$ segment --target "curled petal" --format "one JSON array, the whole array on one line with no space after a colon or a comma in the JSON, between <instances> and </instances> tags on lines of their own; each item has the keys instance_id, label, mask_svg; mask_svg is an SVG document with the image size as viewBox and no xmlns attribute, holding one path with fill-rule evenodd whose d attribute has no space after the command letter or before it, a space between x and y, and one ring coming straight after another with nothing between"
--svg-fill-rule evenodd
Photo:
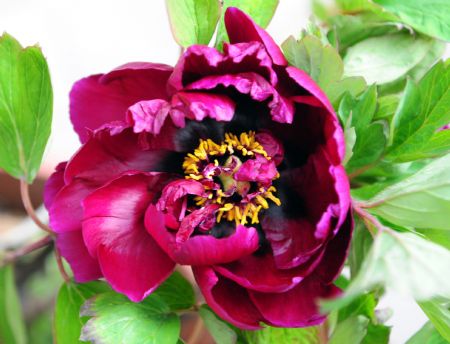
<instances>
[{"instance_id":1,"label":"curled petal","mask_svg":"<svg viewBox=\"0 0 450 344\"><path fill-rule=\"evenodd\" d=\"M264 149L267 153L272 158L276 165L279 165L283 161L284 155L284 149L281 141L276 138L268 131L261 131L256 134L256 140L262 145Z\"/></svg>"},{"instance_id":2,"label":"curled petal","mask_svg":"<svg viewBox=\"0 0 450 344\"><path fill-rule=\"evenodd\" d=\"M146 207L152 201L168 178L163 174L131 174L122 176L94 192L84 200L83 236L90 254L98 259L103 275L115 290L125 294L133 301L139 302L158 287L171 273L175 264L164 252L146 231L143 222L143 218Z\"/></svg>"},{"instance_id":3,"label":"curled petal","mask_svg":"<svg viewBox=\"0 0 450 344\"><path fill-rule=\"evenodd\" d=\"M208 305L223 319L240 328L250 330L256 330L262 327L258 324L264 320L260 313L250 300L246 289L240 286L228 279L218 274L210 267L193 267L194 275L202 293Z\"/></svg>"},{"instance_id":4,"label":"curled petal","mask_svg":"<svg viewBox=\"0 0 450 344\"><path fill-rule=\"evenodd\" d=\"M274 161L267 159L261 156L257 156L257 158L248 160L243 163L233 177L238 181L242 181L263 182L261 183L270 182L275 178L278 173L276 166Z\"/></svg>"},{"instance_id":5,"label":"curled petal","mask_svg":"<svg viewBox=\"0 0 450 344\"><path fill-rule=\"evenodd\" d=\"M281 293L265 293L249 290L249 294L256 307L270 325L282 327L305 327L319 324L325 320L325 316L320 314L317 302L321 299L333 298L339 295L340 290L332 284L327 285L314 278L307 278L288 291Z\"/></svg>"},{"instance_id":6,"label":"curled petal","mask_svg":"<svg viewBox=\"0 0 450 344\"><path fill-rule=\"evenodd\" d=\"M202 231L208 231L215 225L216 221L216 217L215 215L220 206L216 204L211 204L195 210L183 219L176 235L176 243L184 243L192 234L196 228Z\"/></svg>"},{"instance_id":7,"label":"curled petal","mask_svg":"<svg viewBox=\"0 0 450 344\"><path fill-rule=\"evenodd\" d=\"M257 231L252 227L248 228L241 225L237 226L235 232L229 236L224 238L216 238L210 235L198 235L192 236L183 243L176 242L176 234L166 229L164 215L156 209L155 205L150 205L147 210L145 217L145 225L147 230L165 251L175 262L185 265L208 265L226 263L231 262L252 253L258 248L259 242Z\"/></svg>"},{"instance_id":8,"label":"curled petal","mask_svg":"<svg viewBox=\"0 0 450 344\"><path fill-rule=\"evenodd\" d=\"M87 129L94 130L109 122L125 119L125 114L128 107L141 100L159 98L163 99L167 98L165 87L168 78L172 71L172 67L164 65L149 63L131 63L120 67L105 75L95 75L82 79L75 83L70 93L70 116L75 130L79 135L81 142L85 142L89 137Z\"/></svg>"},{"instance_id":9,"label":"curled petal","mask_svg":"<svg viewBox=\"0 0 450 344\"><path fill-rule=\"evenodd\" d=\"M141 101L128 108L127 115L127 122L132 126L135 133L139 133L144 131L153 134L159 134L169 112L170 107L167 101L160 99L149 100Z\"/></svg>"}]
</instances>

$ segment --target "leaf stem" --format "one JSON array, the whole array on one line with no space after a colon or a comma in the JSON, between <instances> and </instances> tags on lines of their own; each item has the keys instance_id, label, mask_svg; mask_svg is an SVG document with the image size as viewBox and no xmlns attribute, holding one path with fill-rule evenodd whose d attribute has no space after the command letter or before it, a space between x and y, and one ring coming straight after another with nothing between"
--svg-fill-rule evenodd
<instances>
[{"instance_id":1,"label":"leaf stem","mask_svg":"<svg viewBox=\"0 0 450 344\"><path fill-rule=\"evenodd\" d=\"M373 236L375 235L370 229L370 225L368 224L371 224L376 227L379 231L390 231L390 229L383 225L376 217L371 214L366 210L364 208L360 203L353 201L352 202L352 206L354 210L363 220L366 225L366 226Z\"/></svg>"},{"instance_id":2,"label":"leaf stem","mask_svg":"<svg viewBox=\"0 0 450 344\"><path fill-rule=\"evenodd\" d=\"M21 180L20 181L20 189L21 197L24 208L28 215L38 227L50 234L51 236L55 235L53 231L51 230L49 226L40 221L36 213L31 201L29 191L29 184L25 182L27 181Z\"/></svg>"},{"instance_id":3,"label":"leaf stem","mask_svg":"<svg viewBox=\"0 0 450 344\"><path fill-rule=\"evenodd\" d=\"M32 252L39 249L44 247L52 243L53 242L53 238L49 235L48 235L35 242L28 245L20 248L14 251L8 252L6 253L1 265L2 266L9 264L13 262L19 258Z\"/></svg>"},{"instance_id":4,"label":"leaf stem","mask_svg":"<svg viewBox=\"0 0 450 344\"><path fill-rule=\"evenodd\" d=\"M199 315L195 323L192 333L187 342L187 344L196 344L200 342L200 340L203 330L203 321Z\"/></svg>"},{"instance_id":5,"label":"leaf stem","mask_svg":"<svg viewBox=\"0 0 450 344\"><path fill-rule=\"evenodd\" d=\"M55 244L54 253L55 251L55 256L60 273L66 283L70 283L71 279L65 270L63 263L62 258L58 249Z\"/></svg>"},{"instance_id":6,"label":"leaf stem","mask_svg":"<svg viewBox=\"0 0 450 344\"><path fill-rule=\"evenodd\" d=\"M328 324L326 320L325 322L318 326L318 331L317 335L319 343L322 344L328 344L329 339L328 336Z\"/></svg>"}]
</instances>

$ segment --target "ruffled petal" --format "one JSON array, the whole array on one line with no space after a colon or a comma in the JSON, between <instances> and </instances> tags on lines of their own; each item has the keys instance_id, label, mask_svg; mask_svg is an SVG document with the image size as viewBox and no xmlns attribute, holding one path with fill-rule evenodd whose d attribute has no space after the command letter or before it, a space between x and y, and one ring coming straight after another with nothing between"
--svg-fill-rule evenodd
<instances>
[{"instance_id":1,"label":"ruffled petal","mask_svg":"<svg viewBox=\"0 0 450 344\"><path fill-rule=\"evenodd\" d=\"M60 253L68 262L73 272L75 281L79 283L83 283L103 277L97 260L90 256L84 243L81 230L59 233L58 233L56 240L56 245Z\"/></svg>"},{"instance_id":2,"label":"ruffled petal","mask_svg":"<svg viewBox=\"0 0 450 344\"><path fill-rule=\"evenodd\" d=\"M234 179L238 181L249 181L254 182L269 183L275 178L278 173L274 160L268 160L261 156L257 156L256 159L251 159L246 161L239 167L238 171L234 174Z\"/></svg>"},{"instance_id":3,"label":"ruffled petal","mask_svg":"<svg viewBox=\"0 0 450 344\"><path fill-rule=\"evenodd\" d=\"M214 311L218 315L223 319L240 328L250 330L256 330L262 327L258 324L265 320L250 300L247 290L228 279L218 274L210 267L193 267L194 276L207 303Z\"/></svg>"},{"instance_id":4,"label":"ruffled petal","mask_svg":"<svg viewBox=\"0 0 450 344\"><path fill-rule=\"evenodd\" d=\"M249 294L254 304L269 324L280 327L305 327L319 324L325 320L325 316L321 314L317 303L319 299L326 299L336 297L341 292L338 288L331 284L327 285L313 278L307 278L293 288L286 292L282 293L264 293L248 290Z\"/></svg>"},{"instance_id":5,"label":"ruffled petal","mask_svg":"<svg viewBox=\"0 0 450 344\"><path fill-rule=\"evenodd\" d=\"M166 65L149 63L131 63L120 67L105 75L100 74L91 76L83 79L75 83L70 93L70 116L75 130L80 138L81 142L85 142L89 137L87 129L94 130L107 123L118 120L124 120L126 111L128 107L141 100L158 98L167 99L166 88L166 83L172 71L171 67Z\"/></svg>"},{"instance_id":6,"label":"ruffled petal","mask_svg":"<svg viewBox=\"0 0 450 344\"><path fill-rule=\"evenodd\" d=\"M229 39L231 43L250 42L255 41L260 42L264 45L275 64L284 66L287 65L287 61L279 47L266 31L254 23L252 19L246 14L237 8L233 7L229 7L226 12L224 19Z\"/></svg>"},{"instance_id":7,"label":"ruffled petal","mask_svg":"<svg viewBox=\"0 0 450 344\"><path fill-rule=\"evenodd\" d=\"M211 265L231 262L250 254L257 250L259 243L257 231L252 227L248 228L241 225L237 226L235 232L229 236L224 238L216 238L211 235L198 235L192 236L184 242L177 242L175 233L166 229L164 216L154 205L150 205L147 210L145 217L145 225L147 230L170 257L176 262L183 265Z\"/></svg>"},{"instance_id":8,"label":"ruffled petal","mask_svg":"<svg viewBox=\"0 0 450 344\"><path fill-rule=\"evenodd\" d=\"M274 137L269 131L265 130L266 131L261 131L256 134L256 140L261 144L268 155L272 158L276 165L279 165L283 161L284 155L284 149L281 141Z\"/></svg>"},{"instance_id":9,"label":"ruffled petal","mask_svg":"<svg viewBox=\"0 0 450 344\"><path fill-rule=\"evenodd\" d=\"M159 134L163 126L170 109L170 105L167 101L160 99L149 100L141 101L128 108L127 115L127 122L132 126L135 133L139 133L144 131L153 134Z\"/></svg>"},{"instance_id":10,"label":"ruffled petal","mask_svg":"<svg viewBox=\"0 0 450 344\"><path fill-rule=\"evenodd\" d=\"M167 180L167 176L163 174L132 174L122 176L94 192L84 200L83 236L90 254L98 259L103 275L115 290L125 294L133 301L139 302L158 287L171 273L175 264L164 252L145 230L143 223L144 212L149 203L153 201L156 195Z\"/></svg>"}]
</instances>

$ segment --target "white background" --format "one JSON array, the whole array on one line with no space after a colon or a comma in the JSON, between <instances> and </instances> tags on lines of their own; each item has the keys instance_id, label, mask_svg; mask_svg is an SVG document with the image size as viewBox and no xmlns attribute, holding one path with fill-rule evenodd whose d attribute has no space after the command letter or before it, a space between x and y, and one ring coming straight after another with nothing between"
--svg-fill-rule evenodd
<instances>
[{"instance_id":1,"label":"white background","mask_svg":"<svg viewBox=\"0 0 450 344\"><path fill-rule=\"evenodd\" d=\"M0 0L0 33L6 31L15 37L24 45L40 44L48 60L54 89L54 115L52 136L46 156L43 173L47 174L58 161L68 159L78 146L78 140L71 127L68 114L68 94L74 81L88 75L107 71L126 62L135 61L144 61L159 62L174 65L180 51L172 38L166 14L163 0L130 0L126 1L104 0ZM387 324L394 325L391 337L391 343L402 344L424 323L426 318L419 308L412 300L389 292L381 303L381 307L391 307L395 313ZM279 44L289 35L297 35L306 24L311 14L310 0L281 0L276 14L268 29L271 34Z\"/></svg>"}]
</instances>

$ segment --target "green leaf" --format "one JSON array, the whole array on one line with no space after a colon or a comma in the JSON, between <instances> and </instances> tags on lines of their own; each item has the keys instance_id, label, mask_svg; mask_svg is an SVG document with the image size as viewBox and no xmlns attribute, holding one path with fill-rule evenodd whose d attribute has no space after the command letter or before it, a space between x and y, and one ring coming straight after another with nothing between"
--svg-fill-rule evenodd
<instances>
[{"instance_id":1,"label":"green leaf","mask_svg":"<svg viewBox=\"0 0 450 344\"><path fill-rule=\"evenodd\" d=\"M411 70L407 74L412 77L416 81L420 81L423 77L429 70L443 55L445 51L446 45L444 42L438 40L434 40L428 52L425 56L423 60Z\"/></svg>"},{"instance_id":2,"label":"green leaf","mask_svg":"<svg viewBox=\"0 0 450 344\"><path fill-rule=\"evenodd\" d=\"M284 328L266 327L262 330L254 331L241 331L241 334L244 338L245 343L250 344L263 344L284 343L307 344L319 344L318 333L317 327L297 328Z\"/></svg>"},{"instance_id":3,"label":"green leaf","mask_svg":"<svg viewBox=\"0 0 450 344\"><path fill-rule=\"evenodd\" d=\"M344 343L349 344L357 344L361 343L363 339L367 332L367 327L369 323L369 319L360 315L358 316L348 318L344 321L337 325L337 326L329 341L329 344L340 344Z\"/></svg>"},{"instance_id":4,"label":"green leaf","mask_svg":"<svg viewBox=\"0 0 450 344\"><path fill-rule=\"evenodd\" d=\"M373 0L373 1L396 15L405 23L410 25L415 29L428 35L433 36L450 42L450 3L446 0L434 0L430 4L430 0L416 0L412 1L408 0Z\"/></svg>"},{"instance_id":5,"label":"green leaf","mask_svg":"<svg viewBox=\"0 0 450 344\"><path fill-rule=\"evenodd\" d=\"M324 90L328 97L331 103L336 110L342 98L346 93L354 97L359 95L366 89L367 85L363 77L348 77L341 80L333 82L326 86Z\"/></svg>"},{"instance_id":6,"label":"green leaf","mask_svg":"<svg viewBox=\"0 0 450 344\"><path fill-rule=\"evenodd\" d=\"M23 179L31 183L36 175L41 163L44 150L50 134L51 126L53 94L47 63L39 47L35 46L24 49L12 36L5 33L0 38L0 167L13 177Z\"/></svg>"},{"instance_id":7,"label":"green leaf","mask_svg":"<svg viewBox=\"0 0 450 344\"><path fill-rule=\"evenodd\" d=\"M344 58L344 72L345 76L363 76L368 84L376 83L380 85L396 80L404 75L424 59L432 44L432 40L427 38L412 35L404 32L394 34L366 39L349 48Z\"/></svg>"},{"instance_id":8,"label":"green leaf","mask_svg":"<svg viewBox=\"0 0 450 344\"><path fill-rule=\"evenodd\" d=\"M196 44L208 45L215 31L221 12L220 4L218 0L166 0L170 23L173 35L176 41L180 46L185 47Z\"/></svg>"},{"instance_id":9,"label":"green leaf","mask_svg":"<svg viewBox=\"0 0 450 344\"><path fill-rule=\"evenodd\" d=\"M365 226L363 222L357 218L355 220L355 225L349 253L348 260L350 268L350 272L353 279L357 275L360 269L364 259L367 255L373 243L373 239L369 231Z\"/></svg>"},{"instance_id":10,"label":"green leaf","mask_svg":"<svg viewBox=\"0 0 450 344\"><path fill-rule=\"evenodd\" d=\"M439 333L435 328L431 322L427 322L418 332L405 343L408 344L449 344Z\"/></svg>"},{"instance_id":11,"label":"green leaf","mask_svg":"<svg viewBox=\"0 0 450 344\"><path fill-rule=\"evenodd\" d=\"M195 298L194 291L191 284L178 272L176 270L163 284L154 291L154 294L161 298L169 307L172 311L188 309L192 307L195 302Z\"/></svg>"},{"instance_id":12,"label":"green leaf","mask_svg":"<svg viewBox=\"0 0 450 344\"><path fill-rule=\"evenodd\" d=\"M445 151L448 146L448 134L439 134L438 130L442 127L450 122L450 68L440 61L428 72L417 86L411 81L408 82L405 91L398 108L394 116L391 131L392 144L388 152L387 158L396 162L400 162L409 161L422 158L428 153L432 154L436 152Z\"/></svg>"},{"instance_id":13,"label":"green leaf","mask_svg":"<svg viewBox=\"0 0 450 344\"><path fill-rule=\"evenodd\" d=\"M82 327L88 319L84 318L80 318L80 308L88 299L96 295L110 290L109 286L103 282L97 282L95 281L83 284L77 284L72 282L63 284L59 290L55 305L54 324L54 339L55 343L62 344L83 343L79 340Z\"/></svg>"},{"instance_id":14,"label":"green leaf","mask_svg":"<svg viewBox=\"0 0 450 344\"><path fill-rule=\"evenodd\" d=\"M434 242L440 245L446 247L449 251L450 249L450 232L449 230L437 229L425 228L427 229L415 229L415 231L419 233L425 237L429 240Z\"/></svg>"},{"instance_id":15,"label":"green leaf","mask_svg":"<svg viewBox=\"0 0 450 344\"><path fill-rule=\"evenodd\" d=\"M279 2L279 0L223 0L223 4L222 15L218 26L215 47L219 49L222 49L223 42L229 42L226 31L223 18L227 8L230 7L237 7L241 10L248 14L253 20L257 24L263 28L266 28L270 22L275 12Z\"/></svg>"},{"instance_id":16,"label":"green leaf","mask_svg":"<svg viewBox=\"0 0 450 344\"><path fill-rule=\"evenodd\" d=\"M217 317L213 311L206 305L202 305L199 310L199 313L205 324L209 332L214 339L217 344L232 344L236 343L237 338L237 334L233 330L227 323Z\"/></svg>"},{"instance_id":17,"label":"green leaf","mask_svg":"<svg viewBox=\"0 0 450 344\"><path fill-rule=\"evenodd\" d=\"M21 307L19 297L16 289L14 277L13 266L8 264L7 266L0 268L0 343L5 344L22 344L27 342L26 338L25 325L23 320Z\"/></svg>"},{"instance_id":18,"label":"green leaf","mask_svg":"<svg viewBox=\"0 0 450 344\"><path fill-rule=\"evenodd\" d=\"M399 97L396 95L387 95L389 96L385 96L378 98L378 106L375 114L373 118L375 120L384 119L391 120L395 113L398 105L399 103Z\"/></svg>"},{"instance_id":19,"label":"green leaf","mask_svg":"<svg viewBox=\"0 0 450 344\"><path fill-rule=\"evenodd\" d=\"M411 176L393 185L386 188L365 204L371 212L381 216L391 222L403 226L408 226L422 228L433 228L450 230L450 223L448 215L450 211L450 154L433 161L423 168Z\"/></svg>"},{"instance_id":20,"label":"green leaf","mask_svg":"<svg viewBox=\"0 0 450 344\"><path fill-rule=\"evenodd\" d=\"M343 297L332 301L323 302L323 309L327 311L341 308L347 305L360 295L376 287L385 287L406 295L410 295L417 300L428 300L437 296L450 297L450 279L448 279L448 271L450 271L450 251L411 233L398 233L391 230L385 230L379 233L358 274L346 290Z\"/></svg>"},{"instance_id":21,"label":"green leaf","mask_svg":"<svg viewBox=\"0 0 450 344\"><path fill-rule=\"evenodd\" d=\"M442 337L444 337L450 343L450 307L449 300L445 300L441 302L440 300L432 300L434 301L420 302L419 304L422 309L427 316L433 324Z\"/></svg>"},{"instance_id":22,"label":"green leaf","mask_svg":"<svg viewBox=\"0 0 450 344\"><path fill-rule=\"evenodd\" d=\"M174 344L178 342L180 331L180 319L176 314L171 312L170 308L161 297L153 293L148 297L139 303L135 303L129 300L126 296L112 292L107 292L88 300L82 308L81 315L91 317L85 325L82 330L81 340L96 343L121 344L121 343L138 344Z\"/></svg>"},{"instance_id":23,"label":"green leaf","mask_svg":"<svg viewBox=\"0 0 450 344\"><path fill-rule=\"evenodd\" d=\"M371 323L370 322L367 329L367 333L362 342L362 344L388 344L389 342L391 328L387 326L381 325L375 325Z\"/></svg>"}]
</instances>

